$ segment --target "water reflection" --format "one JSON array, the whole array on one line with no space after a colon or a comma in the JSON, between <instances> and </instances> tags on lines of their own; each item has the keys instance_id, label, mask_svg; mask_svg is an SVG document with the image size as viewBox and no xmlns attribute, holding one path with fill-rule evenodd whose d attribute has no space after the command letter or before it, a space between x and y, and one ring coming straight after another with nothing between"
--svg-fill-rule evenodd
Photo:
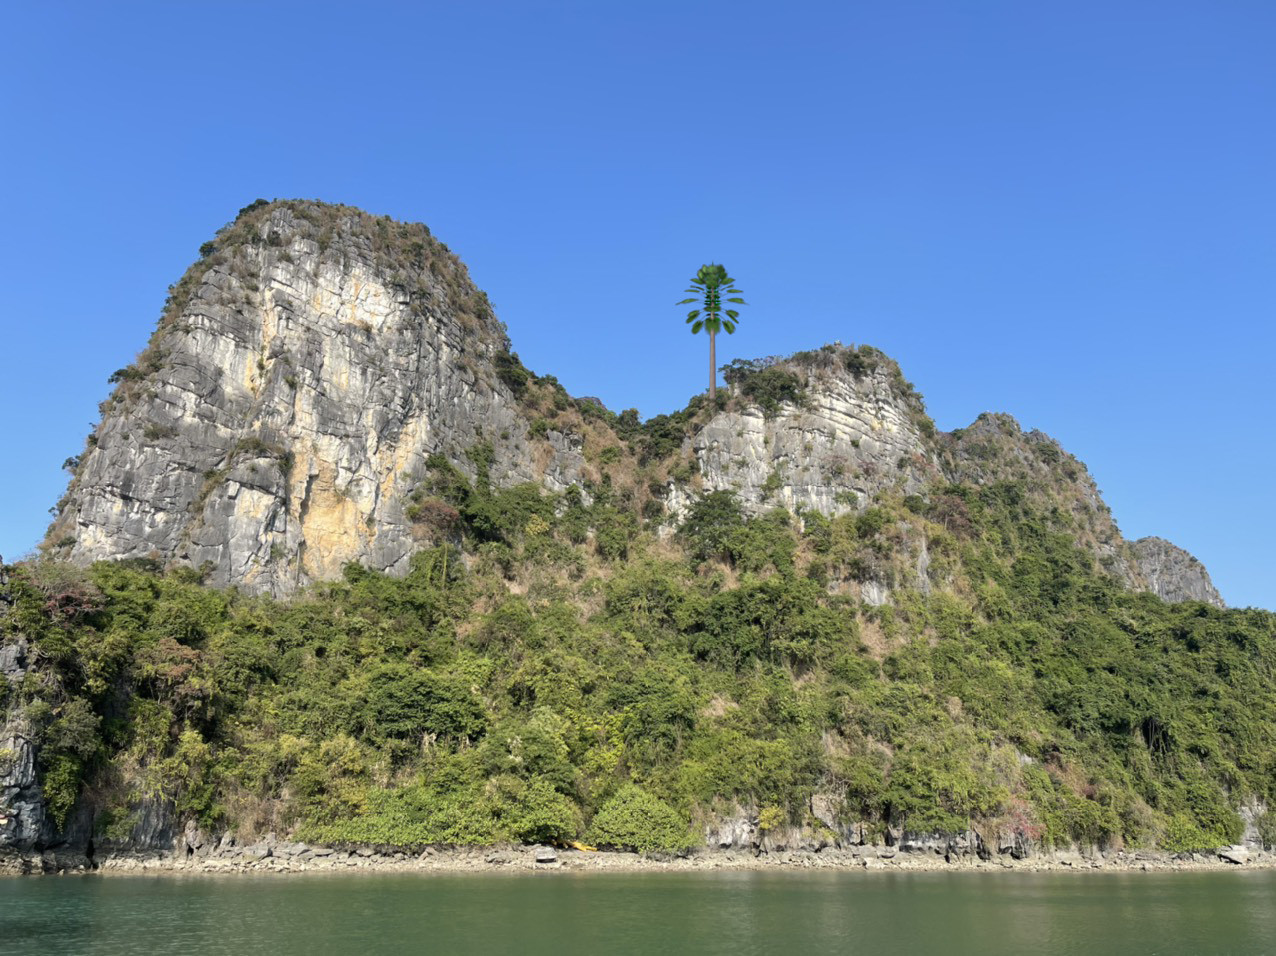
<instances>
[{"instance_id":1,"label":"water reflection","mask_svg":"<svg viewBox=\"0 0 1276 956\"><path fill-rule=\"evenodd\" d=\"M871 953L1021 954L1026 953L1272 953L1276 929L1276 873L1239 871L1202 874L775 873L747 872L718 874L336 875L208 878L144 877L32 878L0 881L0 953L169 954L270 953L274 956L479 952L487 954L656 953L752 954Z\"/></svg>"}]
</instances>

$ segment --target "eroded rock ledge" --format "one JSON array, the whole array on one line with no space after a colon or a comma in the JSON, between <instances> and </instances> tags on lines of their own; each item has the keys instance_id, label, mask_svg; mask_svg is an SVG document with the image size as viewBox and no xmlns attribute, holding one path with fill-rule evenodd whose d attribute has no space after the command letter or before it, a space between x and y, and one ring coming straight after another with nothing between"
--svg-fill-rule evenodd
<instances>
[{"instance_id":1,"label":"eroded rock ledge","mask_svg":"<svg viewBox=\"0 0 1276 956\"><path fill-rule=\"evenodd\" d=\"M205 852L172 852L106 851L90 857L78 851L0 852L0 875L120 874L157 873L221 875L386 872L581 872L759 870L932 870L976 872L1109 871L1189 871L1276 867L1276 854L1227 846L1211 853L1170 854L1148 851L1034 853L1022 858L1009 853L982 856L969 847L961 852L946 842L942 845L817 847L802 846L743 849L707 849L677 856L588 851L541 846L435 847L412 851L369 847L333 848L267 840L245 846L212 847Z\"/></svg>"}]
</instances>

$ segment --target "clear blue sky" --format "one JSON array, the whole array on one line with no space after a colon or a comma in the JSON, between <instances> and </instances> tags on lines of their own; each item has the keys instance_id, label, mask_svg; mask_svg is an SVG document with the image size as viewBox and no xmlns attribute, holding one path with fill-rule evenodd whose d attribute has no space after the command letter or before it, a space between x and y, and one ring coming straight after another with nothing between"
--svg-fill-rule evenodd
<instances>
[{"instance_id":1,"label":"clear blue sky","mask_svg":"<svg viewBox=\"0 0 1276 956\"><path fill-rule=\"evenodd\" d=\"M1127 537L1160 533L1199 555L1230 604L1276 607L1272 354L1276 339L1276 5L1267 0L1008 2L776 2L271 3L47 3L9 4L0 52L3 338L0 366L0 553L11 559L33 547L64 484L61 460L79 451L111 373L143 347L166 293L213 231L256 197L314 197L426 223L470 265L531 368L556 374L572 392L651 414L673 410L705 385L706 343L689 335L674 303L701 262L726 262L751 302L738 333L720 343L720 361L842 342L872 343L898 358L943 428L962 427L984 410L1005 411L1053 435L1090 466Z\"/></svg>"}]
</instances>

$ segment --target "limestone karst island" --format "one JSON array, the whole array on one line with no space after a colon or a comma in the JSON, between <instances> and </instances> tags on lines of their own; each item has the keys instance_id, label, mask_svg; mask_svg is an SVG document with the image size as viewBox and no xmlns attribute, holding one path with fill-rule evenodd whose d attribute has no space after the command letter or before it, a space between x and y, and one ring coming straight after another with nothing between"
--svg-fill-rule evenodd
<instances>
[{"instance_id":1,"label":"limestone karst island","mask_svg":"<svg viewBox=\"0 0 1276 956\"><path fill-rule=\"evenodd\" d=\"M1083 465L1052 439L998 412L942 433L896 362L875 348L837 345L724 367L725 387L651 421L568 393L552 375L525 367L483 292L430 229L315 201L257 201L214 236L172 290L150 343L115 375L37 556L0 568L0 869L28 873L100 868L301 869L357 865L539 867L797 863L824 866L1254 866L1276 838L1276 614L1226 608L1199 561L1161 538L1126 541Z\"/></svg>"}]
</instances>

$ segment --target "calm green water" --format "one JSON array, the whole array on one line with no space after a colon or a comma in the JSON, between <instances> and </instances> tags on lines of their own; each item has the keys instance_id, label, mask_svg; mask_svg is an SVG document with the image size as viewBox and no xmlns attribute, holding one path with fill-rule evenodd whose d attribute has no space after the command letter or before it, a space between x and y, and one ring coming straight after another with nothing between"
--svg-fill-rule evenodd
<instances>
[{"instance_id":1,"label":"calm green water","mask_svg":"<svg viewBox=\"0 0 1276 956\"><path fill-rule=\"evenodd\" d=\"M376 956L401 953L590 954L937 953L947 954L1276 954L1276 872L1194 874L860 874L738 873L720 874L334 875L215 878L145 877L0 879L0 954L239 954Z\"/></svg>"}]
</instances>

